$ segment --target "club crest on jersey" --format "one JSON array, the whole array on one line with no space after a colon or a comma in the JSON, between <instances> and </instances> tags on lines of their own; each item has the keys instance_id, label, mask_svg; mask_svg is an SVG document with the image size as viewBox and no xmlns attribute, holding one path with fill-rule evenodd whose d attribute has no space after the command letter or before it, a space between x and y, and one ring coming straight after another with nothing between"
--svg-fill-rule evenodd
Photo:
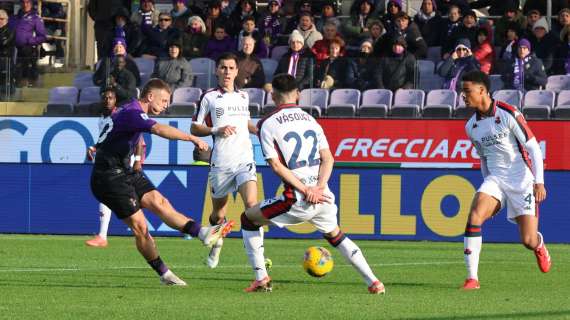
<instances>
[{"instance_id":1,"label":"club crest on jersey","mask_svg":"<svg viewBox=\"0 0 570 320\"><path fill-rule=\"evenodd\" d=\"M245 100L246 98L244 93L240 93L241 98Z\"/></svg>"},{"instance_id":2,"label":"club crest on jersey","mask_svg":"<svg viewBox=\"0 0 570 320\"><path fill-rule=\"evenodd\" d=\"M145 113L141 113L140 115L142 119L146 121L147 120L149 120L149 118L147 114Z\"/></svg>"},{"instance_id":3,"label":"club crest on jersey","mask_svg":"<svg viewBox=\"0 0 570 320\"><path fill-rule=\"evenodd\" d=\"M472 127L473 129L478 127L478 126L475 122Z\"/></svg>"},{"instance_id":4,"label":"club crest on jersey","mask_svg":"<svg viewBox=\"0 0 570 320\"><path fill-rule=\"evenodd\" d=\"M498 124L502 123L501 122L500 118L498 117L495 118L495 123Z\"/></svg>"},{"instance_id":5,"label":"club crest on jersey","mask_svg":"<svg viewBox=\"0 0 570 320\"><path fill-rule=\"evenodd\" d=\"M216 113L216 117L219 118L224 115L224 109L222 108L216 108L215 113Z\"/></svg>"}]
</instances>

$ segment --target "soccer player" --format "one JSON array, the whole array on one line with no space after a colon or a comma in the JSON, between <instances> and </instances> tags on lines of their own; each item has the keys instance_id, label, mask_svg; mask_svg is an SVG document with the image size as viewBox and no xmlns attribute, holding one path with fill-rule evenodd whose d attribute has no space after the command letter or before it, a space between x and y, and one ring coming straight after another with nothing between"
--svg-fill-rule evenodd
<instances>
[{"instance_id":1,"label":"soccer player","mask_svg":"<svg viewBox=\"0 0 570 320\"><path fill-rule=\"evenodd\" d=\"M143 132L149 132L167 139L189 141L194 143L197 148L206 150L208 146L205 142L194 136L167 125L160 124L148 117L147 112L156 115L165 110L170 100L170 87L161 79L150 79L143 89L140 100L131 100L109 118L102 131L96 144L97 152L91 178L91 188L95 197L109 208L130 227L134 234L137 248L140 253L160 277L161 284L186 286L186 283L175 275L162 260L147 227L147 223L142 208L146 208L156 214L170 227L200 239L207 246L212 246L220 237L224 237L231 229L233 222L226 222L214 227L203 227L197 222L176 211L165 197L157 191L150 181L139 171L131 170L130 157L138 143Z\"/></svg>"},{"instance_id":2,"label":"soccer player","mask_svg":"<svg viewBox=\"0 0 570 320\"><path fill-rule=\"evenodd\" d=\"M253 149L249 135L251 133L255 134L257 129L250 120L248 93L235 87L234 81L238 73L238 57L232 53L224 53L216 61L216 75L218 79L218 87L206 92L201 99L196 118L191 125L191 133L198 136L213 136L214 143L210 161L209 181L211 188L213 210L209 218L210 225L217 225L225 221L228 196L237 190L240 194L246 209L254 206L257 202L257 182L255 162L253 156ZM206 261L209 268L214 268L218 265L223 241L221 237L212 248Z\"/></svg>"},{"instance_id":3,"label":"soccer player","mask_svg":"<svg viewBox=\"0 0 570 320\"><path fill-rule=\"evenodd\" d=\"M490 82L489 77L483 72L476 70L465 74L462 78L462 96L467 107L475 109L475 113L466 124L465 129L480 157L482 173L484 180L473 199L467 223L464 241L464 254L468 275L462 288L466 290L480 289L477 271L482 243L482 224L506 205L508 221L518 225L522 243L527 248L534 251L540 271L547 273L551 266L551 260L542 235L538 230L538 204L546 199L546 191L544 186L543 163L542 153L538 143L523 116L516 108L501 101L493 100L489 94Z\"/></svg>"},{"instance_id":4,"label":"soccer player","mask_svg":"<svg viewBox=\"0 0 570 320\"><path fill-rule=\"evenodd\" d=\"M385 293L384 285L376 278L359 247L353 242L339 229L337 221L337 207L334 203L334 196L328 187L328 181L331 175L334 161L327 140L321 127L315 119L296 105L299 98L299 93L294 77L287 74L279 74L272 81L272 96L278 108L258 123L259 137L265 158L273 170L283 181L285 189L281 196L265 200L259 204L246 210L241 216L243 239L248 258L255 274L255 279L245 292L272 291L271 280L265 267L263 238L261 226L270 224L280 227L308 222L324 235L325 239L342 254L348 262L352 264L367 284L369 292L375 294Z\"/></svg>"}]
</instances>

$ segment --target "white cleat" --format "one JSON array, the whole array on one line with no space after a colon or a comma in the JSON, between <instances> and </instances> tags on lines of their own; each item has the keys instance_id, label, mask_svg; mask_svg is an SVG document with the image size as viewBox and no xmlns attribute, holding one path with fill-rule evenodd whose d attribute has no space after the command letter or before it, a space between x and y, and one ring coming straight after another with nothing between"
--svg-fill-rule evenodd
<instances>
[{"instance_id":1,"label":"white cleat","mask_svg":"<svg viewBox=\"0 0 570 320\"><path fill-rule=\"evenodd\" d=\"M161 284L169 286L187 286L186 282L181 279L172 272L173 271L168 270L167 272L163 274L160 278Z\"/></svg>"},{"instance_id":2,"label":"white cleat","mask_svg":"<svg viewBox=\"0 0 570 320\"><path fill-rule=\"evenodd\" d=\"M218 240L224 237L229 233L230 233L232 228L234 224L234 221L230 220L214 226L202 227L199 234L199 238L202 239L203 245L211 248L215 244L216 244Z\"/></svg>"},{"instance_id":3,"label":"white cleat","mask_svg":"<svg viewBox=\"0 0 570 320\"><path fill-rule=\"evenodd\" d=\"M223 238L219 238L215 244L211 248L209 255L208 255L206 263L209 268L216 268L219 262L219 260L223 244Z\"/></svg>"}]
</instances>

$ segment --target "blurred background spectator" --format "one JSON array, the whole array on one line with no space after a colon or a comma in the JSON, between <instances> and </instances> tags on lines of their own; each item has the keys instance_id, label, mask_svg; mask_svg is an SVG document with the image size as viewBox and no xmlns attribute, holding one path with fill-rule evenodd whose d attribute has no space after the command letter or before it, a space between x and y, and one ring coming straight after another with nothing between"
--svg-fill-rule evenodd
<instances>
[{"instance_id":1,"label":"blurred background spectator","mask_svg":"<svg viewBox=\"0 0 570 320\"><path fill-rule=\"evenodd\" d=\"M473 55L480 65L480 70L486 73L486 74L490 74L493 69L495 57L495 51L493 46L490 41L489 37L489 33L487 29L482 28L478 30L477 37L477 43L473 51Z\"/></svg>"},{"instance_id":2,"label":"blurred background spectator","mask_svg":"<svg viewBox=\"0 0 570 320\"><path fill-rule=\"evenodd\" d=\"M335 38L329 41L329 53L328 58L323 61L317 68L316 73L316 86L319 87L328 89L345 88L353 88L355 85L355 81L358 76L357 72L357 68L353 60L342 56L341 51L344 46L344 41L339 38Z\"/></svg>"},{"instance_id":3,"label":"blurred background spectator","mask_svg":"<svg viewBox=\"0 0 570 320\"><path fill-rule=\"evenodd\" d=\"M282 73L286 73L295 77L297 84L300 90L313 87L314 76L313 72L315 65L314 56L310 50L304 49L304 37L295 29L291 34L289 40L289 50L285 55L280 58L278 65L274 73L276 75Z\"/></svg>"},{"instance_id":4,"label":"blurred background spectator","mask_svg":"<svg viewBox=\"0 0 570 320\"><path fill-rule=\"evenodd\" d=\"M414 17L413 21L418 27L424 40L428 46L440 46L441 44L442 29L444 24L444 20L441 16L437 10L436 4L435 0L423 0L419 11Z\"/></svg>"},{"instance_id":5,"label":"blurred background spectator","mask_svg":"<svg viewBox=\"0 0 570 320\"><path fill-rule=\"evenodd\" d=\"M254 49L256 44L256 40L250 36L243 37L243 43L242 50L237 54L238 58L238 74L236 78L236 85L240 88L262 88L265 83L265 75L262 63L254 53Z\"/></svg>"},{"instance_id":6,"label":"blurred background spectator","mask_svg":"<svg viewBox=\"0 0 570 320\"><path fill-rule=\"evenodd\" d=\"M14 60L15 38L14 32L8 27L9 18L7 12L4 10L0 9L0 98L4 99L8 96L14 93L15 88L14 77Z\"/></svg>"},{"instance_id":7,"label":"blurred background spectator","mask_svg":"<svg viewBox=\"0 0 570 320\"><path fill-rule=\"evenodd\" d=\"M204 21L198 16L191 16L188 21L188 26L185 32L181 33L181 38L183 49L182 55L187 59L203 57L209 38L206 33L206 27Z\"/></svg>"},{"instance_id":8,"label":"blurred background spectator","mask_svg":"<svg viewBox=\"0 0 570 320\"><path fill-rule=\"evenodd\" d=\"M226 29L224 25L219 25L215 27L215 31L214 36L209 39L204 54L204 56L209 58L215 61L223 52L231 52L235 51L236 45L236 41L226 33Z\"/></svg>"},{"instance_id":9,"label":"blurred background spectator","mask_svg":"<svg viewBox=\"0 0 570 320\"><path fill-rule=\"evenodd\" d=\"M407 43L404 37L398 37L391 40L391 53L385 57L380 59L378 67L375 73L375 76L377 80L377 88L388 89L394 91L401 88L410 89L414 87L416 68L416 60L413 54L407 52Z\"/></svg>"},{"instance_id":10,"label":"blurred background spectator","mask_svg":"<svg viewBox=\"0 0 570 320\"><path fill-rule=\"evenodd\" d=\"M463 38L458 40L452 53L443 62L439 67L437 71L438 74L446 80L442 88L459 91L461 90L461 76L467 72L480 69L480 65L473 55L471 49L471 44L470 40L466 38Z\"/></svg>"},{"instance_id":11,"label":"blurred background spectator","mask_svg":"<svg viewBox=\"0 0 570 320\"><path fill-rule=\"evenodd\" d=\"M517 54L510 67L501 75L506 88L511 89L515 89L523 91L534 90L546 85L547 80L547 76L542 62L535 54L531 52L532 49L531 42L523 38L517 44Z\"/></svg>"},{"instance_id":12,"label":"blurred background spectator","mask_svg":"<svg viewBox=\"0 0 570 320\"><path fill-rule=\"evenodd\" d=\"M169 56L166 58L159 58L156 62L151 78L159 78L166 82L170 87L172 91L182 87L188 87L192 86L192 81L193 79L191 65L182 55L182 45L180 41L176 40L171 40L168 44Z\"/></svg>"}]
</instances>

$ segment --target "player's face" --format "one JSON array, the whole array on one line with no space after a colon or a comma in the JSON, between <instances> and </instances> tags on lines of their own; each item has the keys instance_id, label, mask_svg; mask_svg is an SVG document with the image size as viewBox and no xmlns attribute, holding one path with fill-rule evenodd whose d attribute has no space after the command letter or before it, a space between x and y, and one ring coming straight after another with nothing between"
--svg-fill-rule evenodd
<instances>
[{"instance_id":1,"label":"player's face","mask_svg":"<svg viewBox=\"0 0 570 320\"><path fill-rule=\"evenodd\" d=\"M114 92L110 91L106 91L103 95L103 101L105 108L108 111L112 111L112 109L114 109L116 105L116 97Z\"/></svg>"},{"instance_id":2,"label":"player's face","mask_svg":"<svg viewBox=\"0 0 570 320\"><path fill-rule=\"evenodd\" d=\"M238 70L236 62L234 59L230 59L226 60L221 60L217 68L216 74L219 81L219 85L225 88L229 87L233 87L234 80L238 73Z\"/></svg>"},{"instance_id":3,"label":"player's face","mask_svg":"<svg viewBox=\"0 0 570 320\"><path fill-rule=\"evenodd\" d=\"M483 85L469 81L464 81L462 84L462 88L461 97L465 102L466 107L477 108L481 104L483 97L486 93L485 87Z\"/></svg>"},{"instance_id":4,"label":"player's face","mask_svg":"<svg viewBox=\"0 0 570 320\"><path fill-rule=\"evenodd\" d=\"M163 112L167 108L170 101L170 95L169 91L156 89L150 92L148 96L149 106L149 110L153 115L157 115Z\"/></svg>"}]
</instances>

